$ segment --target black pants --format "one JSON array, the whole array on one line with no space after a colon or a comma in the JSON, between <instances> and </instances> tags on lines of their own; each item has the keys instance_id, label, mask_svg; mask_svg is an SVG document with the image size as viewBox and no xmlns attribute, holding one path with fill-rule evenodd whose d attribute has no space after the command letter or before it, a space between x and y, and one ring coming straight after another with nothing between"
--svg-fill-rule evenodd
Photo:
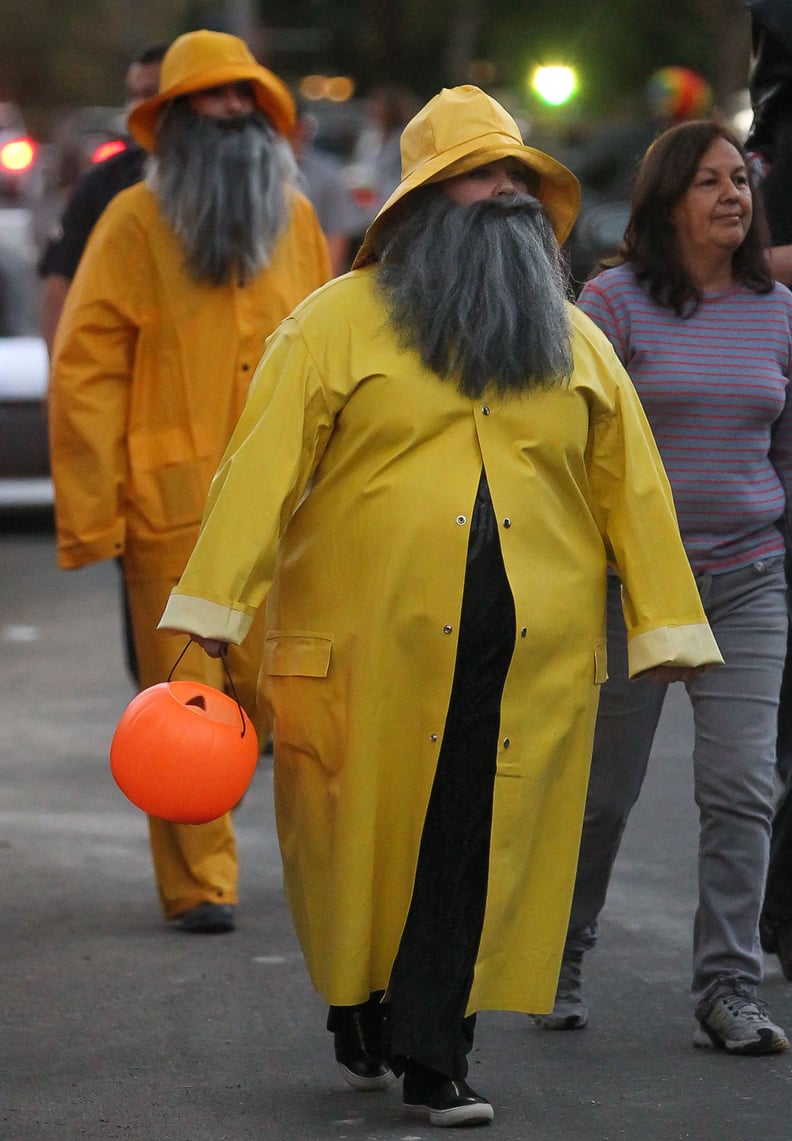
<instances>
[{"instance_id":1,"label":"black pants","mask_svg":"<svg viewBox=\"0 0 792 1141\"><path fill-rule=\"evenodd\" d=\"M133 682L139 686L137 655L132 628L132 624L122 557L116 557L116 564L120 573L120 580L122 615L122 629L127 670Z\"/></svg>"},{"instance_id":2,"label":"black pants","mask_svg":"<svg viewBox=\"0 0 792 1141\"><path fill-rule=\"evenodd\" d=\"M792 922L792 780L790 780L774 817L768 874L762 913L762 917L770 926Z\"/></svg>"},{"instance_id":3,"label":"black pants","mask_svg":"<svg viewBox=\"0 0 792 1141\"><path fill-rule=\"evenodd\" d=\"M781 685L778 715L778 732L776 754L776 761L779 774L786 784L792 777L792 624L788 627L786 660ZM790 574L788 566L787 571L787 578L789 583Z\"/></svg>"},{"instance_id":4,"label":"black pants","mask_svg":"<svg viewBox=\"0 0 792 1141\"><path fill-rule=\"evenodd\" d=\"M498 530L483 471L472 517L455 670L438 763L424 823L411 905L390 978L385 1005L376 996L367 1007L366 1017L387 1018L390 1063L398 1074L414 1062L455 1079L467 1074L467 1055L472 1047L475 1017L465 1018L485 911L493 798L502 692L514 647L515 610L501 555ZM338 1029L346 1008L331 1008L328 1029Z\"/></svg>"}]
</instances>

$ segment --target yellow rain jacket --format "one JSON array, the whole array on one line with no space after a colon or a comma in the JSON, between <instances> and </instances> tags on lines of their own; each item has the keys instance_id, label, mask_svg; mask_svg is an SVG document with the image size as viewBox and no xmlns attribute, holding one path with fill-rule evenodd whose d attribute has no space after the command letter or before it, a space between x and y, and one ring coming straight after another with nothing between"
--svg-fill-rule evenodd
<instances>
[{"instance_id":1,"label":"yellow rain jacket","mask_svg":"<svg viewBox=\"0 0 792 1141\"><path fill-rule=\"evenodd\" d=\"M298 303L331 276L325 240L308 200L294 192L289 225L277 245L269 267L246 286L196 284L184 268L184 252L149 187L141 183L119 194L108 206L92 234L65 304L54 348L50 388L51 457L56 493L58 556L61 567L72 568L124 553L140 568L155 566L162 574L179 574L193 545L211 480L242 408L267 336Z\"/></svg>"},{"instance_id":2,"label":"yellow rain jacket","mask_svg":"<svg viewBox=\"0 0 792 1141\"><path fill-rule=\"evenodd\" d=\"M471 400L424 368L416 354L399 348L374 287L374 270L363 269L332 282L305 301L270 340L247 404L213 485L199 541L159 625L237 643L244 637L256 609L267 596L267 630L261 684L274 715L276 809L288 898L314 985L330 1004L353 1004L386 987L408 910L423 823L442 740L454 667L470 522L482 464L486 471L516 613L515 648L504 691L494 796L487 905L469 1008L544 1011L552 1006L573 886L598 694L606 675L604 617L607 564L613 563L623 579L634 672L665 661L689 665L720 661L679 537L671 495L653 440L631 383L603 334L581 312L571 309L576 370L569 386L517 396Z\"/></svg>"}]
</instances>

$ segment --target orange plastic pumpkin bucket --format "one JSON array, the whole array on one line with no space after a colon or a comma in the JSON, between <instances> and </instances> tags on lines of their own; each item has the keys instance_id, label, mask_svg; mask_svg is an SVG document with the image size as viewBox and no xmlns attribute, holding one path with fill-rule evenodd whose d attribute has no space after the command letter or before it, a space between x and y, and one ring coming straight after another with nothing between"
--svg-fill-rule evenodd
<instances>
[{"instance_id":1,"label":"orange plastic pumpkin bucket","mask_svg":"<svg viewBox=\"0 0 792 1141\"><path fill-rule=\"evenodd\" d=\"M167 681L145 689L132 700L119 720L110 748L111 772L119 788L133 804L152 816L179 823L198 824L219 818L238 803L252 779L259 753L256 733L238 703L222 692L199 682Z\"/></svg>"}]
</instances>

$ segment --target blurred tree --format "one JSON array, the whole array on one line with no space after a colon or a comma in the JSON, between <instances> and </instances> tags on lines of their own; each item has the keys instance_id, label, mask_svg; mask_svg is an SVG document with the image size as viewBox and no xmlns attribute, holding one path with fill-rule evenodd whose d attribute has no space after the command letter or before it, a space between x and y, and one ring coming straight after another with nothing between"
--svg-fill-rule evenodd
<instances>
[{"instance_id":1,"label":"blurred tree","mask_svg":"<svg viewBox=\"0 0 792 1141\"><path fill-rule=\"evenodd\" d=\"M445 6L447 34L453 34L454 14L462 9L463 20L470 21L471 7L476 8L477 26L473 58L492 61L497 86L524 90L525 79L534 66L541 63L563 63L573 66L581 81L579 101L583 113L598 114L628 111L626 103L642 91L646 77L658 67L673 64L691 67L704 75L720 95L746 84L749 48L749 24L743 0L693 0L677 7L664 0L642 0L640 7L632 0L591 0L583 6L579 0L534 0L529 10L512 4L509 0L491 0L486 5L434 2L432 13ZM446 78L458 82L466 78L460 57L456 58L455 72ZM414 0L417 11L422 5Z\"/></svg>"},{"instance_id":2,"label":"blurred tree","mask_svg":"<svg viewBox=\"0 0 792 1141\"><path fill-rule=\"evenodd\" d=\"M719 94L732 90L746 83L749 45L748 19L742 0L692 0L675 7L666 0L595 0L533 0L530 8L505 0L400 0L257 0L261 22L274 26L318 24L328 32L329 50L325 65L354 75L363 89L385 78L406 82L422 95L429 95L443 85L489 78L489 86L523 90L524 79L533 64L540 62L564 62L573 65L581 78L580 102L584 112L598 114L628 110L624 103L642 91L645 78L657 67L672 64L689 66L705 75Z\"/></svg>"},{"instance_id":3,"label":"blurred tree","mask_svg":"<svg viewBox=\"0 0 792 1141\"><path fill-rule=\"evenodd\" d=\"M170 38L192 27L221 25L238 32L240 20L263 26L261 37L250 44L290 82L312 69L352 74L361 93L382 80L400 80L425 98L444 85L470 81L528 100L525 81L532 63L561 62L574 66L580 79L579 112L586 116L626 113L642 90L646 76L659 65L680 64L702 72L720 95L746 84L749 47L748 19L742 0L691 0L680 6L664 0L556 0L534 0L529 7L506 0L288 0L58 0L3 0L3 23L0 41L0 96L20 102L31 120L41 110L65 105L118 102L121 76L129 56L150 42Z\"/></svg>"},{"instance_id":4,"label":"blurred tree","mask_svg":"<svg viewBox=\"0 0 792 1141\"><path fill-rule=\"evenodd\" d=\"M169 38L181 30L183 0L64 0L55 5L48 0L3 0L0 47L0 96L21 104L32 126L49 110L62 106L85 104L117 104L123 96L122 80L130 57L149 44Z\"/></svg>"}]
</instances>

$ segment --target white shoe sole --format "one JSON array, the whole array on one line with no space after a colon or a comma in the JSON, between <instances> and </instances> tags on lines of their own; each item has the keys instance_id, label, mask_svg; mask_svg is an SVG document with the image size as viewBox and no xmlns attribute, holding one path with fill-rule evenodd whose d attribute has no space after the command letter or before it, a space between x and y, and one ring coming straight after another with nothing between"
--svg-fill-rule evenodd
<instances>
[{"instance_id":1,"label":"white shoe sole","mask_svg":"<svg viewBox=\"0 0 792 1141\"><path fill-rule=\"evenodd\" d=\"M694 1046L705 1049L720 1049L730 1054L740 1056L759 1056L786 1051L789 1047L788 1039L775 1036L765 1037L758 1040L740 1041L728 1041L717 1035L713 1038L703 1026L699 1025L694 1032L693 1041Z\"/></svg>"},{"instance_id":2,"label":"white shoe sole","mask_svg":"<svg viewBox=\"0 0 792 1141\"><path fill-rule=\"evenodd\" d=\"M395 1076L390 1070L384 1075L373 1077L366 1077L356 1074L341 1063L337 1061L337 1065L345 1081L352 1087L361 1092L374 1092L387 1089L394 1082Z\"/></svg>"},{"instance_id":3,"label":"white shoe sole","mask_svg":"<svg viewBox=\"0 0 792 1141\"><path fill-rule=\"evenodd\" d=\"M427 1105L403 1103L405 1109L415 1116L428 1120L431 1125L442 1127L450 1127L464 1125L484 1124L490 1122L494 1119L494 1110L491 1104L484 1102L438 1110Z\"/></svg>"},{"instance_id":4,"label":"white shoe sole","mask_svg":"<svg viewBox=\"0 0 792 1141\"><path fill-rule=\"evenodd\" d=\"M546 1015L532 1015L535 1025L548 1030L563 1031L583 1029L588 1025L588 1011L574 1013L563 1014L553 1012Z\"/></svg>"}]
</instances>

